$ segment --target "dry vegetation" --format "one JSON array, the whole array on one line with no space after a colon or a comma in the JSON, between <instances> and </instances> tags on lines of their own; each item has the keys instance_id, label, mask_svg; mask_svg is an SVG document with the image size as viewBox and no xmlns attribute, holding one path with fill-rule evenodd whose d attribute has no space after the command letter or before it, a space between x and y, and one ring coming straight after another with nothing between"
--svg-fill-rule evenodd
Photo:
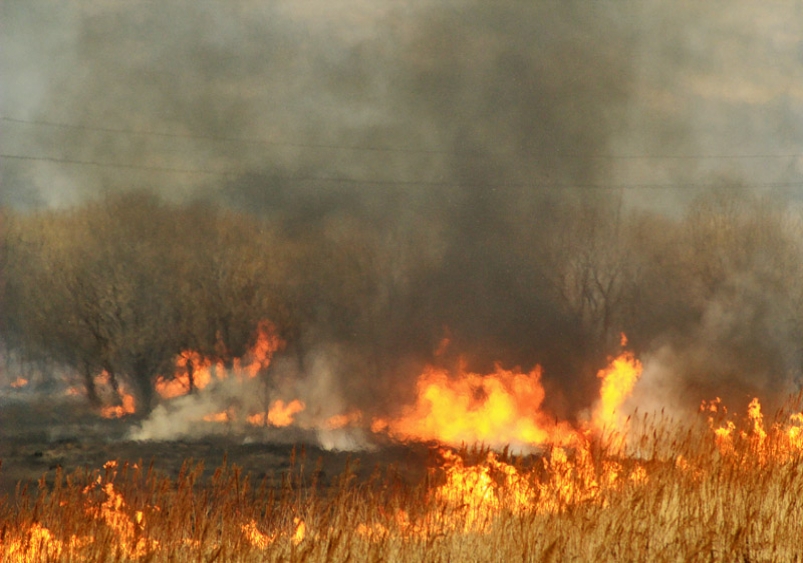
<instances>
[{"instance_id":1,"label":"dry vegetation","mask_svg":"<svg viewBox=\"0 0 803 563\"><path fill-rule=\"evenodd\" d=\"M0 213L0 346L23 361L47 362L81 376L85 394L98 408L102 406L93 378L105 371L113 386L124 385L137 397L137 412L147 412L158 404L153 385L159 374L170 372L178 354L191 349L214 361L229 362L249 349L258 321L269 318L288 347L284 353L305 362L310 351L322 345L342 346L349 376L342 381L350 395L372 406L411 359L429 361L448 327L454 352L486 369L495 362L528 367L538 361L553 379L569 403L585 402L597 392L592 374L617 348L621 331L626 333L637 355L663 345L675 351L676 370L698 391L696 400L717 395L732 399L795 390L786 384L800 374L803 322L803 220L796 209L785 209L773 201L743 194L735 187L701 197L687 217L673 218L617 210L615 201L557 201L537 220L514 222L505 231L504 251L483 254L484 243L451 240L437 217L411 225L378 222L355 211L300 223L280 211L262 216L205 203L174 205L142 191L113 195L69 209Z\"/></svg>"},{"instance_id":2,"label":"dry vegetation","mask_svg":"<svg viewBox=\"0 0 803 563\"><path fill-rule=\"evenodd\" d=\"M110 461L104 468L42 478L39 489L23 488L0 506L0 557L5 561L654 561L803 561L803 417L799 402L765 428L756 414L731 428L726 420L705 420L688 428L642 420L624 450L619 439L606 446L596 439L522 458L482 451L433 450L428 477L421 483L406 482L389 468L364 481L347 471L333 487L304 478L303 456L289 473L257 484L235 467L223 465L209 481L190 460L176 480L124 460ZM304 348L318 342L344 342L360 366L341 382L346 390L364 387L365 402L398 401L386 388L382 395L369 386L392 371L387 365L433 346L442 336L443 318L453 322L457 353L504 350L504 333L475 334L436 299L464 286L445 283L432 295L426 290L450 270L449 253L412 233L380 229L352 218L337 218L297 231L259 217L204 205L174 206L144 193L112 197L70 210L7 215L0 239L0 328L5 346L24 359L48 361L82 377L86 395L97 408L104 404L95 387L98 372L137 394L137 411L144 416L159 403L154 384L182 351L192 348L212 360L231 363L249 347L259 319L270 319L288 346L282 353L304 359ZM611 225L600 210L579 204L557 211L550 230L524 233L508 249L513 264L526 265L520 295L529 305L519 327L541 322L555 338L544 343L581 364L609 351L623 329L631 335L637 351L665 341L677 350L678 373L704 397L778 387L800 373L803 290L801 217L765 201L710 197L682 220L632 214ZM588 349L577 351L550 322L569 319ZM598 387L598 382L567 377L566 400L577 399L568 387ZM560 314L539 318L542 301ZM541 345L526 331L513 340ZM457 292L456 301L472 302L473 294Z\"/></svg>"},{"instance_id":3,"label":"dry vegetation","mask_svg":"<svg viewBox=\"0 0 803 563\"><path fill-rule=\"evenodd\" d=\"M596 441L568 450L553 448L542 455L522 458L480 450L433 450L428 476L421 484L404 483L390 467L361 482L348 469L332 487L321 487L302 466L308 462L301 452L288 473L258 484L225 462L208 482L200 482L201 467L188 460L178 479L170 480L139 464L110 462L101 470L56 476L50 486L43 477L38 491L22 489L2 509L0 554L7 561L572 561L802 561L801 535L803 531L803 419L785 416L765 430L760 418L745 418L727 433L712 430L728 428L712 418L686 430L644 419L625 456Z\"/></svg>"}]
</instances>

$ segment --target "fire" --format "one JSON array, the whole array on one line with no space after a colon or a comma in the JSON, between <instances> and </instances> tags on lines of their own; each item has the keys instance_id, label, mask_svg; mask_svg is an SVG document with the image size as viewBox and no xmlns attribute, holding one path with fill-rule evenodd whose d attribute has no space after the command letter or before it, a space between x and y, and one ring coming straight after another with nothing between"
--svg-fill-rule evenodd
<instances>
[{"instance_id":1,"label":"fire","mask_svg":"<svg viewBox=\"0 0 803 563\"><path fill-rule=\"evenodd\" d=\"M295 518L294 521L296 528L291 540L294 545L297 545L303 541L305 537L306 533L306 525L305 521L299 518Z\"/></svg>"},{"instance_id":2,"label":"fire","mask_svg":"<svg viewBox=\"0 0 803 563\"><path fill-rule=\"evenodd\" d=\"M462 367L454 374L433 366L428 366L417 380L415 403L403 409L401 415L396 419L375 418L370 425L374 433L384 432L398 440L434 441L451 446L479 443L495 448L510 446L517 448L542 448L546 446L572 446L584 441L592 434L605 437L610 447L614 441L622 448L627 430L623 407L639 379L642 371L642 363L629 351L624 351L618 357L610 359L610 365L596 374L601 381L599 401L594 406L590 422L583 426L583 432L573 428L568 423L555 420L541 409L546 394L541 383L542 372L539 365L527 374L518 369L508 370L497 365L494 372L486 375L469 372ZM627 339L623 333L621 345L626 347Z\"/></svg>"},{"instance_id":3,"label":"fire","mask_svg":"<svg viewBox=\"0 0 803 563\"><path fill-rule=\"evenodd\" d=\"M9 385L13 388L18 389L28 385L29 381L29 380L23 377L19 376Z\"/></svg>"},{"instance_id":4,"label":"fire","mask_svg":"<svg viewBox=\"0 0 803 563\"><path fill-rule=\"evenodd\" d=\"M121 493L117 491L114 485L118 465L116 461L108 461L104 466L106 473L105 477L98 476L95 482L84 489L84 494L89 495L97 488L103 491L106 499L98 505L91 502L86 508L87 514L104 522L108 527L114 531L120 550L132 559L139 559L148 555L159 547L159 542L142 537L141 532L145 527L144 515L142 511L134 511L132 516L131 511Z\"/></svg>"},{"instance_id":5,"label":"fire","mask_svg":"<svg viewBox=\"0 0 803 563\"><path fill-rule=\"evenodd\" d=\"M593 410L591 424L593 429L602 433L621 433L624 429L625 415L621 412L621 408L625 401L632 393L634 387L641 375L643 367L640 361L636 359L632 352L625 351L620 355L613 359L608 367L598 372L597 377L602 380L599 399ZM623 344L627 343L623 335Z\"/></svg>"},{"instance_id":6,"label":"fire","mask_svg":"<svg viewBox=\"0 0 803 563\"><path fill-rule=\"evenodd\" d=\"M220 412L208 414L203 417L203 421L212 422L224 423L229 422L233 419L228 410L225 410Z\"/></svg>"},{"instance_id":7,"label":"fire","mask_svg":"<svg viewBox=\"0 0 803 563\"><path fill-rule=\"evenodd\" d=\"M792 446L803 451L803 412L792 414L789 418L790 424L787 430L787 435Z\"/></svg>"},{"instance_id":8,"label":"fire","mask_svg":"<svg viewBox=\"0 0 803 563\"><path fill-rule=\"evenodd\" d=\"M260 370L267 369L275 352L282 348L284 344L283 340L279 337L273 324L264 320L259 322L257 329L257 339L255 344L249 354L251 361L244 369L248 374L252 378L256 377Z\"/></svg>"},{"instance_id":9,"label":"fire","mask_svg":"<svg viewBox=\"0 0 803 563\"><path fill-rule=\"evenodd\" d=\"M112 378L108 371L104 370L94 377L94 383L99 394L105 398L105 402L112 403L101 408L100 415L104 418L121 418L125 416L136 412L136 402L134 396L129 392L124 384L118 383L116 390L112 384ZM71 395L72 393L69 388L66 394Z\"/></svg>"},{"instance_id":10,"label":"fire","mask_svg":"<svg viewBox=\"0 0 803 563\"><path fill-rule=\"evenodd\" d=\"M176 370L172 379L166 379L161 376L156 379L155 388L158 394L163 398L167 399L187 394L194 388L200 390L205 388L212 380L211 368L213 364L211 360L192 350L184 350L176 359ZM218 373L222 373L220 364Z\"/></svg>"},{"instance_id":11,"label":"fire","mask_svg":"<svg viewBox=\"0 0 803 563\"><path fill-rule=\"evenodd\" d=\"M511 465L498 459L494 452L489 452L483 462L473 466L466 466L462 457L447 450L440 451L445 463L446 483L436 489L434 496L437 501L444 504L452 511L458 511L457 515L452 512L449 527L460 527L467 531L482 531L488 529L493 517L503 509L519 514L534 508L535 491L530 480Z\"/></svg>"},{"instance_id":12,"label":"fire","mask_svg":"<svg viewBox=\"0 0 803 563\"><path fill-rule=\"evenodd\" d=\"M604 459L595 459L587 444L582 444L570 452L565 448L555 446L541 461L542 468L534 467L526 468L514 465L490 451L478 464L466 465L465 456L446 450L440 450L446 482L435 490L433 497L439 509L426 517L435 519L425 525L430 527L435 523L450 530L485 534L491 530L496 519L504 514L520 515L557 513L582 503L605 503L607 496L626 487L644 486L650 478L644 465L636 464L628 471L621 463Z\"/></svg>"},{"instance_id":13,"label":"fire","mask_svg":"<svg viewBox=\"0 0 803 563\"><path fill-rule=\"evenodd\" d=\"M8 554L15 559L12 560L28 562L54 560L60 558L64 548L63 542L55 538L51 532L46 528L35 522L30 527L26 541L20 541L12 542L8 549Z\"/></svg>"},{"instance_id":14,"label":"fire","mask_svg":"<svg viewBox=\"0 0 803 563\"><path fill-rule=\"evenodd\" d=\"M329 430L334 430L358 424L362 421L362 412L355 410L344 414L335 415L327 419L324 423L324 427Z\"/></svg>"},{"instance_id":15,"label":"fire","mask_svg":"<svg viewBox=\"0 0 803 563\"><path fill-rule=\"evenodd\" d=\"M371 427L374 432L385 431L392 437L402 440L433 441L455 446L465 443L482 443L495 447L511 444L526 446L536 446L551 443L571 443L577 435L567 424L556 423L539 409L546 395L541 382L541 370L538 366L529 373L523 373L518 370L506 370L497 365L495 372L484 376L462 370L454 378L444 369L429 366L418 379L416 403L403 410L402 415L395 419L375 419Z\"/></svg>"},{"instance_id":16,"label":"fire","mask_svg":"<svg viewBox=\"0 0 803 563\"><path fill-rule=\"evenodd\" d=\"M109 461L103 466L106 470L106 478L99 475L94 481L83 489L84 503L83 510L85 514L112 530L114 534L118 556L126 560L138 560L148 556L159 548L159 542L142 537L141 533L145 526L143 511L134 511L133 516L123 497L116 489L113 482L117 469L117 462ZM13 557L11 561L54 561L66 557L70 560L84 559L75 555L93 544L95 537L73 535L67 540L59 539L47 528L35 521L29 528L27 541L12 541L6 552ZM102 491L105 498L100 504L93 498L96 490Z\"/></svg>"},{"instance_id":17,"label":"fire","mask_svg":"<svg viewBox=\"0 0 803 563\"><path fill-rule=\"evenodd\" d=\"M122 405L106 406L101 409L101 416L104 418L121 418L129 414L132 414L136 412L135 401L133 395L121 391L121 397Z\"/></svg>"},{"instance_id":18,"label":"fire","mask_svg":"<svg viewBox=\"0 0 803 563\"><path fill-rule=\"evenodd\" d=\"M134 396L126 390L125 385L120 384L118 388L118 396L119 404L101 407L100 415L104 418L121 418L125 416L136 412L136 402ZM106 373L104 371L101 376ZM108 378L108 374L106 374L106 378Z\"/></svg>"},{"instance_id":19,"label":"fire","mask_svg":"<svg viewBox=\"0 0 803 563\"><path fill-rule=\"evenodd\" d=\"M269 424L276 427L286 427L293 423L295 414L305 409L305 404L301 401L295 399L287 403L280 399L273 402L267 412L260 413L248 416L246 420L249 424L257 426L264 426Z\"/></svg>"},{"instance_id":20,"label":"fire","mask_svg":"<svg viewBox=\"0 0 803 563\"><path fill-rule=\"evenodd\" d=\"M767 436L763 423L763 416L761 412L761 406L758 398L754 397L748 406L748 417L752 424L753 434L761 441L765 440Z\"/></svg>"},{"instance_id":21,"label":"fire","mask_svg":"<svg viewBox=\"0 0 803 563\"><path fill-rule=\"evenodd\" d=\"M746 444L751 454L762 464L771 460L783 462L793 458L797 454L803 453L803 412L790 414L785 424L777 423L768 428L765 427L759 399L755 396L749 404L742 429L737 432L737 423L732 419L714 421L714 416L708 415L707 423L713 433L716 446L720 454L724 457L734 456L741 445ZM717 398L709 402L703 401L700 412L718 413L722 401ZM727 408L721 407L723 414L727 414Z\"/></svg>"},{"instance_id":22,"label":"fire","mask_svg":"<svg viewBox=\"0 0 803 563\"><path fill-rule=\"evenodd\" d=\"M255 521L251 520L241 527L243 534L248 542L254 547L260 549L264 549L273 543L275 538L272 536L266 535L259 530Z\"/></svg>"},{"instance_id":23,"label":"fire","mask_svg":"<svg viewBox=\"0 0 803 563\"><path fill-rule=\"evenodd\" d=\"M185 350L176 357L174 374L169 378L160 375L155 382L155 390L164 400L188 394L193 390L202 390L215 380L225 380L231 375L243 378L253 379L262 371L268 368L275 353L284 346L284 341L279 337L273 324L264 320L258 323L255 344L240 358L234 358L231 362L231 369L227 370L223 361L205 357L194 350Z\"/></svg>"}]
</instances>

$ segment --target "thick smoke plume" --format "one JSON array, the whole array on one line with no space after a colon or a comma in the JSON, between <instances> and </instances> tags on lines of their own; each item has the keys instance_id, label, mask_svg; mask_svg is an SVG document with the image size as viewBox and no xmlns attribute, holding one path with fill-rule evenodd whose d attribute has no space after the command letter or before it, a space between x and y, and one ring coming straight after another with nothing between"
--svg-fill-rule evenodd
<instances>
[{"instance_id":1,"label":"thick smoke plume","mask_svg":"<svg viewBox=\"0 0 803 563\"><path fill-rule=\"evenodd\" d=\"M638 352L654 359L654 386L662 396L668 385L679 403L715 394L788 393L801 375L801 294L803 235L800 224L801 158L741 168L726 159L694 159L722 149L692 119L707 114L712 131L727 121L745 138L751 130L728 118L753 112L750 99L724 100L710 83L700 83L700 69L724 55L706 55L682 31L702 17L726 27L713 8L675 8L652 1L640 7L613 2L362 2L202 2L48 4L7 2L5 31L11 47L3 56L16 81L4 100L4 153L48 156L56 160L4 160L2 203L21 209L85 205L103 195L97 208L151 206L158 211L129 220L110 212L109 225L126 229L119 247L133 253L171 240L177 252L189 251L193 237L147 234L153 216L170 234L171 212L187 231L208 230L209 259L223 265L226 247L238 249L249 233L212 228L220 209L244 218L262 255L236 255L268 267L258 275L274 285L270 303L250 301L247 283L227 295L228 315L242 320L228 336L232 354L241 353L262 312L268 312L289 344L272 377L292 371L297 393L321 408L393 411L410 393L420 366L432 361L486 370L495 364L544 367L548 408L561 418L574 415L596 393L595 373L626 331ZM803 145L803 129L793 126L802 93L792 87L777 92L769 111L786 127L777 139L761 130L751 151L792 153ZM115 204L115 194L133 189L156 192L160 203ZM5 326L8 341L23 341L25 312L22 302ZM788 54L803 44L799 31L787 29L777 48ZM767 196L751 186L764 173L762 184L784 180L788 187ZM169 268L169 259L128 259L129 266ZM193 410L205 399L190 397L168 408ZM720 189L685 189L724 176ZM650 190L653 184L675 184L678 196ZM780 58L795 76L803 59ZM238 265L225 266L230 277L251 275ZM152 341L132 332L145 355ZM688 92L672 88L675 79L689 85ZM155 373L166 367L156 362L143 370ZM173 420L166 406L153 415ZM771 31L783 14L762 24ZM650 160L649 154L689 157ZM141 365L135 354L120 365ZM748 18L746 2L733 13ZM787 208L773 206L773 199L791 202Z\"/></svg>"}]
</instances>

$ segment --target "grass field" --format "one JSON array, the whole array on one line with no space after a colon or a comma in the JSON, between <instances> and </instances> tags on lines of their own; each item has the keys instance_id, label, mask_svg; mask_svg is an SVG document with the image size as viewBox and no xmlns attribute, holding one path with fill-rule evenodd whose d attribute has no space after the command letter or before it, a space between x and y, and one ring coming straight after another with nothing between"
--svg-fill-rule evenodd
<instances>
[{"instance_id":1,"label":"grass field","mask_svg":"<svg viewBox=\"0 0 803 563\"><path fill-rule=\"evenodd\" d=\"M331 486L317 484L303 451L293 458L290 472L256 483L236 467L224 463L209 480L201 480L201 465L188 461L177 479L169 479L139 463L110 461L101 469L43 477L38 488L20 488L0 508L0 559L11 562L94 561L208 562L312 561L803 561L803 440L800 414L779 414L778 423L766 426L754 410L749 416L726 423L703 414L697 423L681 428L645 418L632 422L627 442L592 439L572 447L546 449L543 454L519 457L477 448L456 450L433 447L425 479L419 483L407 483L388 466L367 480L358 480L349 468Z\"/></svg>"}]
</instances>

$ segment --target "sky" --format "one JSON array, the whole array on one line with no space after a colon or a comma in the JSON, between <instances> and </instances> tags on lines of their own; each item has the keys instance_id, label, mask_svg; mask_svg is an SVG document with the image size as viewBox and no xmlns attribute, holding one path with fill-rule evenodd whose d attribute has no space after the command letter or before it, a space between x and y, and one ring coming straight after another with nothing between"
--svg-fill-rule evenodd
<instances>
[{"instance_id":1,"label":"sky","mask_svg":"<svg viewBox=\"0 0 803 563\"><path fill-rule=\"evenodd\" d=\"M587 394L575 382L597 385L586 361L600 353L554 296L548 263L569 264L581 254L565 236L587 213L589 229L617 232L622 210L682 218L707 191L743 189L786 204L793 219L803 207L803 0L537 0L272 0L152 0L60 2L5 0L1 7L0 205L23 211L74 206L109 193L148 189L173 202L207 201L273 219L291 234L312 233L318 242L356 227L373 234L384 269L376 296L352 295L369 329L351 342L358 351L380 342L400 364L413 352L432 351L448 327L456 344L480 359L530 367L537 361L560 378L566 394ZM766 291L759 271L731 276L675 351L664 352L674 333L660 312L649 346L661 369L732 375L740 357L769 366L790 365L781 378L799 369L799 336L780 321L793 311L786 286ZM603 263L608 250L595 236L588 243ZM763 387L777 386L773 379L750 373ZM552 256L547 250L563 242L566 255ZM337 322L322 333L341 335Z\"/></svg>"},{"instance_id":2,"label":"sky","mask_svg":"<svg viewBox=\"0 0 803 563\"><path fill-rule=\"evenodd\" d=\"M492 7L470 0L339 1L301 0L211 2L186 0L113 2L102 0L62 3L37 0L7 0L2 6L1 203L19 208L71 205L110 190L147 187L175 199L242 189L230 187L253 174L288 179L290 189L375 191L391 187L417 193L465 181L458 170L471 169L472 179L491 184L620 186L627 202L672 213L689 200L694 186L737 182L797 201L803 200L803 2L796 0L564 2L495 2Z\"/></svg>"}]
</instances>

